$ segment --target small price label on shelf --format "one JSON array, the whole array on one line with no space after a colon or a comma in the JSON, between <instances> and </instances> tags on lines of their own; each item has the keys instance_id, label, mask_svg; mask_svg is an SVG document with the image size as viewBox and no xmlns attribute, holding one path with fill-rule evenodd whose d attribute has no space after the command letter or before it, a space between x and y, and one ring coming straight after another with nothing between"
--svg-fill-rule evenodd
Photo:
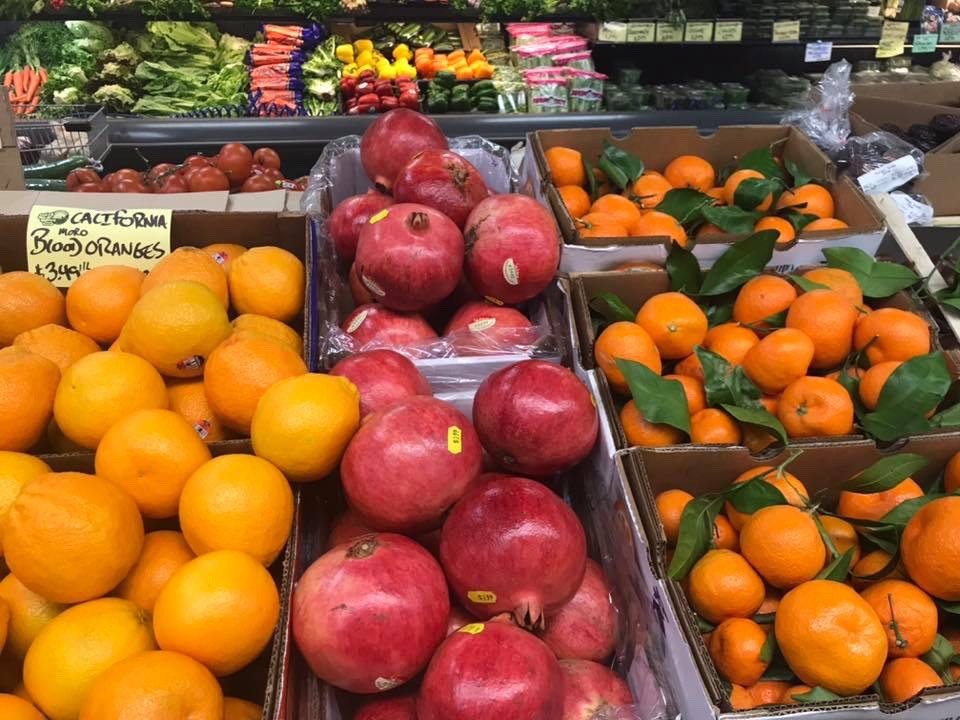
<instances>
[{"instance_id":1,"label":"small price label on shelf","mask_svg":"<svg viewBox=\"0 0 960 720\"><path fill-rule=\"evenodd\" d=\"M814 43L807 43L805 51L805 63L831 61L833 45L832 42L825 42L819 41Z\"/></svg>"},{"instance_id":2,"label":"small price label on shelf","mask_svg":"<svg viewBox=\"0 0 960 720\"><path fill-rule=\"evenodd\" d=\"M939 40L940 40L940 44L955 44L960 43L960 23L945 23L942 27Z\"/></svg>"},{"instance_id":3,"label":"small price label on shelf","mask_svg":"<svg viewBox=\"0 0 960 720\"><path fill-rule=\"evenodd\" d=\"M800 37L800 20L792 20L790 21L778 21L773 23L772 38L772 42L798 42Z\"/></svg>"},{"instance_id":4,"label":"small price label on shelf","mask_svg":"<svg viewBox=\"0 0 960 720\"><path fill-rule=\"evenodd\" d=\"M901 186L919 175L919 168L916 160L910 155L906 155L898 159L880 166L860 176L857 180L863 191L868 194L888 192Z\"/></svg>"},{"instance_id":5,"label":"small price label on shelf","mask_svg":"<svg viewBox=\"0 0 960 720\"><path fill-rule=\"evenodd\" d=\"M656 42L661 43L678 43L683 41L683 26L678 27L668 22L658 22L656 25Z\"/></svg>"},{"instance_id":6,"label":"small price label on shelf","mask_svg":"<svg viewBox=\"0 0 960 720\"><path fill-rule=\"evenodd\" d=\"M656 23L652 22L632 21L627 23L627 43L653 43L656 38Z\"/></svg>"},{"instance_id":7,"label":"small price label on shelf","mask_svg":"<svg viewBox=\"0 0 960 720\"><path fill-rule=\"evenodd\" d=\"M718 21L715 23L714 42L740 42L742 38L742 33L743 23L739 21Z\"/></svg>"},{"instance_id":8,"label":"small price label on shelf","mask_svg":"<svg viewBox=\"0 0 960 720\"><path fill-rule=\"evenodd\" d=\"M686 23L684 37L684 41L690 43L705 43L713 41L714 29L714 23L707 21L694 21Z\"/></svg>"},{"instance_id":9,"label":"small price label on shelf","mask_svg":"<svg viewBox=\"0 0 960 720\"><path fill-rule=\"evenodd\" d=\"M152 269L161 259L170 253L171 209L141 209L93 210L35 205L31 210L27 225L26 247L29 270L44 277L58 287L70 287L86 270L105 265L129 265L145 271Z\"/></svg>"},{"instance_id":10,"label":"small price label on shelf","mask_svg":"<svg viewBox=\"0 0 960 720\"><path fill-rule=\"evenodd\" d=\"M876 53L877 58L886 58L895 57L904 54L905 45L907 34L909 27L909 23L904 22L884 21L882 29L881 36Z\"/></svg>"},{"instance_id":11,"label":"small price label on shelf","mask_svg":"<svg viewBox=\"0 0 960 720\"><path fill-rule=\"evenodd\" d=\"M934 33L930 34L917 34L913 36L912 45L912 54L921 54L934 52L937 46L939 38L937 34Z\"/></svg>"},{"instance_id":12,"label":"small price label on shelf","mask_svg":"<svg viewBox=\"0 0 960 720\"><path fill-rule=\"evenodd\" d=\"M627 40L627 24L623 22L605 22L600 25L598 36L599 41L613 43L625 43Z\"/></svg>"},{"instance_id":13,"label":"small price label on shelf","mask_svg":"<svg viewBox=\"0 0 960 720\"><path fill-rule=\"evenodd\" d=\"M879 17L881 12L881 7L878 3L878 5L871 5L867 7L867 14L866 12L867 17Z\"/></svg>"}]
</instances>

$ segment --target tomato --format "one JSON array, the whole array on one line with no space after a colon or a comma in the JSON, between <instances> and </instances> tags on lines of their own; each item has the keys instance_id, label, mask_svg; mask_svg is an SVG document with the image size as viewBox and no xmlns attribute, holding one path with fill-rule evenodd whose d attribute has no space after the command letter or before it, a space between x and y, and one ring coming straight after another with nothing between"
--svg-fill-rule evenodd
<instances>
[{"instance_id":1,"label":"tomato","mask_svg":"<svg viewBox=\"0 0 960 720\"><path fill-rule=\"evenodd\" d=\"M110 192L109 188L103 183L99 181L95 182L88 182L81 184L73 189L73 192L80 192L85 193L89 192L102 193Z\"/></svg>"},{"instance_id":2,"label":"tomato","mask_svg":"<svg viewBox=\"0 0 960 720\"><path fill-rule=\"evenodd\" d=\"M281 167L281 160L279 154L271 148L260 148L254 153L253 157L254 161L266 168L271 168L279 170Z\"/></svg>"},{"instance_id":3,"label":"tomato","mask_svg":"<svg viewBox=\"0 0 960 720\"><path fill-rule=\"evenodd\" d=\"M241 188L241 192L246 193L271 191L277 189L276 183L267 177L265 173L260 175L252 175L244 182Z\"/></svg>"},{"instance_id":4,"label":"tomato","mask_svg":"<svg viewBox=\"0 0 960 720\"><path fill-rule=\"evenodd\" d=\"M152 167L146 174L146 179L150 182L156 182L158 178L162 178L165 180L168 176L177 171L177 166L171 163L161 163Z\"/></svg>"},{"instance_id":5,"label":"tomato","mask_svg":"<svg viewBox=\"0 0 960 720\"><path fill-rule=\"evenodd\" d=\"M128 168L124 168L113 173L110 182L111 189L115 192L119 192L116 185L120 182L127 181L141 183L143 183L143 175L138 171Z\"/></svg>"},{"instance_id":6,"label":"tomato","mask_svg":"<svg viewBox=\"0 0 960 720\"><path fill-rule=\"evenodd\" d=\"M230 182L225 174L217 168L211 167L207 167L198 169L191 174L188 181L188 187L190 192L198 192L225 191L230 189Z\"/></svg>"},{"instance_id":7,"label":"tomato","mask_svg":"<svg viewBox=\"0 0 960 720\"><path fill-rule=\"evenodd\" d=\"M113 173L108 173L102 177L100 182L103 184L105 188L109 188L106 191L109 192L109 189L112 185Z\"/></svg>"},{"instance_id":8,"label":"tomato","mask_svg":"<svg viewBox=\"0 0 960 720\"><path fill-rule=\"evenodd\" d=\"M265 167L263 170L262 175L272 181L281 181L285 179L281 171L275 168Z\"/></svg>"},{"instance_id":9,"label":"tomato","mask_svg":"<svg viewBox=\"0 0 960 720\"><path fill-rule=\"evenodd\" d=\"M82 184L89 183L100 183L100 176L91 168L80 168L70 172L66 180L67 191L73 191Z\"/></svg>"},{"instance_id":10,"label":"tomato","mask_svg":"<svg viewBox=\"0 0 960 720\"><path fill-rule=\"evenodd\" d=\"M115 178L113 186L113 191L117 193L136 193L147 194L152 192L150 188L146 184L139 180L116 180Z\"/></svg>"},{"instance_id":11,"label":"tomato","mask_svg":"<svg viewBox=\"0 0 960 720\"><path fill-rule=\"evenodd\" d=\"M192 155L186 158L183 164L186 166L193 166L195 165L201 167L208 166L212 166L213 163L211 159L205 156L197 154L198 155Z\"/></svg>"},{"instance_id":12,"label":"tomato","mask_svg":"<svg viewBox=\"0 0 960 720\"><path fill-rule=\"evenodd\" d=\"M239 187L251 175L253 163L253 156L248 147L239 143L231 143L222 147L218 156L217 166L227 177L232 187Z\"/></svg>"},{"instance_id":13,"label":"tomato","mask_svg":"<svg viewBox=\"0 0 960 720\"><path fill-rule=\"evenodd\" d=\"M179 176L175 175L165 179L156 191L159 194L176 194L189 192L189 186L187 180Z\"/></svg>"}]
</instances>

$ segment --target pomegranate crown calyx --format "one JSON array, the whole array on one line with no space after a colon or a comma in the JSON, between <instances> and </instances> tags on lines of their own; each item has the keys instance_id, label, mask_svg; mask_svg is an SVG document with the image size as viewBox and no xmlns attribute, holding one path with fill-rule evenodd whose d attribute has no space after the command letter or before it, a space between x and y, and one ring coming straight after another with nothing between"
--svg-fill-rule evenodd
<instances>
[{"instance_id":1,"label":"pomegranate crown calyx","mask_svg":"<svg viewBox=\"0 0 960 720\"><path fill-rule=\"evenodd\" d=\"M350 547L347 552L347 556L354 559L363 559L372 555L375 551L379 544L375 534L361 536Z\"/></svg>"},{"instance_id":2,"label":"pomegranate crown calyx","mask_svg":"<svg viewBox=\"0 0 960 720\"><path fill-rule=\"evenodd\" d=\"M430 220L428 214L421 211L415 211L408 216L407 221L410 227L414 230L425 230L430 226Z\"/></svg>"}]
</instances>

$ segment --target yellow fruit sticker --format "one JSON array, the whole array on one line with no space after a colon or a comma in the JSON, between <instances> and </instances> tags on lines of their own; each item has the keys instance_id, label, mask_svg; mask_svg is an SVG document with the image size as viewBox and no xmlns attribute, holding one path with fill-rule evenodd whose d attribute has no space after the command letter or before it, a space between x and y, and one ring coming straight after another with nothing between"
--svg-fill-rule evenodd
<instances>
[{"instance_id":1,"label":"yellow fruit sticker","mask_svg":"<svg viewBox=\"0 0 960 720\"><path fill-rule=\"evenodd\" d=\"M490 591L475 591L468 591L467 596L470 601L479 604L493 604L497 602L497 597L495 593Z\"/></svg>"},{"instance_id":2,"label":"yellow fruit sticker","mask_svg":"<svg viewBox=\"0 0 960 720\"><path fill-rule=\"evenodd\" d=\"M519 269L513 258L508 258L504 262L502 268L503 276L507 283L513 286L518 285L520 280L519 275Z\"/></svg>"},{"instance_id":3,"label":"yellow fruit sticker","mask_svg":"<svg viewBox=\"0 0 960 720\"><path fill-rule=\"evenodd\" d=\"M497 298L490 296L485 296L484 299L493 304L499 306L503 306L504 302Z\"/></svg>"},{"instance_id":4,"label":"yellow fruit sticker","mask_svg":"<svg viewBox=\"0 0 960 720\"><path fill-rule=\"evenodd\" d=\"M480 634L484 629L485 626L484 623L472 623L464 626L460 628L458 632L462 632L474 635Z\"/></svg>"},{"instance_id":5,"label":"yellow fruit sticker","mask_svg":"<svg viewBox=\"0 0 960 720\"><path fill-rule=\"evenodd\" d=\"M354 333L362 324L365 320L370 310L363 310L351 321L346 329L346 333L350 334Z\"/></svg>"},{"instance_id":6,"label":"yellow fruit sticker","mask_svg":"<svg viewBox=\"0 0 960 720\"><path fill-rule=\"evenodd\" d=\"M389 214L389 209L384 209L370 217L368 224L374 224L386 218Z\"/></svg>"},{"instance_id":7,"label":"yellow fruit sticker","mask_svg":"<svg viewBox=\"0 0 960 720\"><path fill-rule=\"evenodd\" d=\"M448 451L452 454L459 455L462 451L462 431L460 427L456 426L450 426L448 429L448 438L447 436Z\"/></svg>"},{"instance_id":8,"label":"yellow fruit sticker","mask_svg":"<svg viewBox=\"0 0 960 720\"><path fill-rule=\"evenodd\" d=\"M468 324L468 329L473 332L481 332L490 329L496 325L496 319L491 317L481 317Z\"/></svg>"},{"instance_id":9,"label":"yellow fruit sticker","mask_svg":"<svg viewBox=\"0 0 960 720\"><path fill-rule=\"evenodd\" d=\"M379 297L384 297L386 293L374 280L362 274L361 274L360 278L363 284L370 292Z\"/></svg>"}]
</instances>

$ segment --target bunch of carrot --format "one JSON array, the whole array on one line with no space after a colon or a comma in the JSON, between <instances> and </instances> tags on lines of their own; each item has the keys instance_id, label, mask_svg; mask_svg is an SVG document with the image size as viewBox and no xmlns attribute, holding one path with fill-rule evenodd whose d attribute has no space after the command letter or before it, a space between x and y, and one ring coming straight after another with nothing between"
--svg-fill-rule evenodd
<instances>
[{"instance_id":1,"label":"bunch of carrot","mask_svg":"<svg viewBox=\"0 0 960 720\"><path fill-rule=\"evenodd\" d=\"M3 86L9 89L10 101L16 114L21 115L33 114L40 102L42 85L47 81L48 75L46 70L41 67L35 70L27 64L21 70L5 72Z\"/></svg>"}]
</instances>

